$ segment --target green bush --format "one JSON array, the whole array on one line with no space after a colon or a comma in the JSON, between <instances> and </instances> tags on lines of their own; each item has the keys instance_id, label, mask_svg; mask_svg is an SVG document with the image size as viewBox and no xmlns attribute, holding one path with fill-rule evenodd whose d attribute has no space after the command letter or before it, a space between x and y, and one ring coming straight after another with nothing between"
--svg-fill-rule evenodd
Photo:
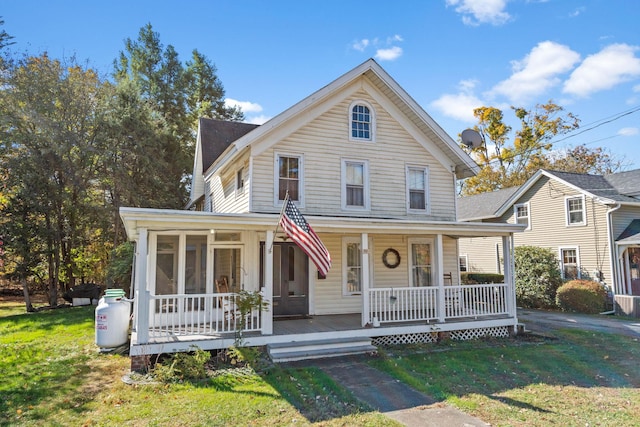
<instances>
[{"instance_id":1,"label":"green bush","mask_svg":"<svg viewBox=\"0 0 640 427\"><path fill-rule=\"evenodd\" d=\"M521 246L515 248L515 276L516 298L518 306L526 308L548 308L555 307L556 296L556 292L562 281L561 274L558 267L559 264L556 256L550 249L530 246Z\"/></svg>"},{"instance_id":2,"label":"green bush","mask_svg":"<svg viewBox=\"0 0 640 427\"><path fill-rule=\"evenodd\" d=\"M207 378L206 365L212 355L207 351L205 351L196 346L192 346L195 351L188 353L181 352L173 354L165 360L156 364L152 372L153 375L157 380L165 382L173 382L185 380L197 380Z\"/></svg>"},{"instance_id":3,"label":"green bush","mask_svg":"<svg viewBox=\"0 0 640 427\"><path fill-rule=\"evenodd\" d=\"M462 284L481 284L500 283L504 283L504 275L500 274L492 273L480 273L463 272L461 275L461 280Z\"/></svg>"},{"instance_id":4,"label":"green bush","mask_svg":"<svg viewBox=\"0 0 640 427\"><path fill-rule=\"evenodd\" d=\"M558 307L564 311L583 313L590 314L594 314L602 312L605 308L607 293L603 286L597 282L586 280L572 280L559 287L556 294L556 303Z\"/></svg>"}]
</instances>

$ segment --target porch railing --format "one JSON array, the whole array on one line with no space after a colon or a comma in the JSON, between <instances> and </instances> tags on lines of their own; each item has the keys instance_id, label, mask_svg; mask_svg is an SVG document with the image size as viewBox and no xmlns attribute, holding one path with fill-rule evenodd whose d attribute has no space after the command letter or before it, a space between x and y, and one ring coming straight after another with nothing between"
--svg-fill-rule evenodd
<instances>
[{"instance_id":1,"label":"porch railing","mask_svg":"<svg viewBox=\"0 0 640 427\"><path fill-rule=\"evenodd\" d=\"M163 295L150 295L149 306L149 336L158 338L174 336L217 335L233 333L239 330L242 324L242 317L237 308L237 294L231 293L219 293L217 294ZM244 317L243 332L261 331L261 311L254 310Z\"/></svg>"},{"instance_id":2,"label":"porch railing","mask_svg":"<svg viewBox=\"0 0 640 427\"><path fill-rule=\"evenodd\" d=\"M436 287L413 287L373 288L369 289L369 317L372 323L386 323L416 321L430 321L442 318L446 320L450 319L473 318L508 314L507 286L503 284L485 284L481 285L467 285ZM443 293L443 305L439 304L441 288Z\"/></svg>"}]
</instances>

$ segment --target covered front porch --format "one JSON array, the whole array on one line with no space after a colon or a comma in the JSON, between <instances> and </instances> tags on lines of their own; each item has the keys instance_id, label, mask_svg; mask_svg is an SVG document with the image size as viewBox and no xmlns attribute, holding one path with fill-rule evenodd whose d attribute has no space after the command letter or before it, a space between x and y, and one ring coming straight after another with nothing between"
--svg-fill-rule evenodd
<instances>
[{"instance_id":1,"label":"covered front porch","mask_svg":"<svg viewBox=\"0 0 640 427\"><path fill-rule=\"evenodd\" d=\"M120 212L129 234L136 242L134 310L130 354L134 356L189 350L194 344L205 350L228 348L236 344L241 333L243 345L254 346L332 338L365 337L403 342L409 339L431 340L443 333L461 333L467 336L490 334L506 335L517 326L513 276L512 234L523 229L520 225L375 219L308 217L331 252L334 262L328 275L322 278L296 246L274 231L276 216L264 214L226 215L199 212L129 209ZM461 284L458 266L457 238L463 236L500 236L505 262L504 282L496 284ZM267 306L244 314L238 309L243 292L259 292Z\"/></svg>"}]
</instances>

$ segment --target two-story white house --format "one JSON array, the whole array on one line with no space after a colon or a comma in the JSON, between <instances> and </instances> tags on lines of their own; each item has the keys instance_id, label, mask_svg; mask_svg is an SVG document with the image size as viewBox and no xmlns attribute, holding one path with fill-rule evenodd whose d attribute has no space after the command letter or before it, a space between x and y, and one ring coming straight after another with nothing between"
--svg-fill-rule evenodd
<instances>
[{"instance_id":1,"label":"two-story white house","mask_svg":"<svg viewBox=\"0 0 640 427\"><path fill-rule=\"evenodd\" d=\"M434 341L443 333L456 339L492 335L507 336L517 325L511 258L513 234L524 228L516 224L465 223L456 220L456 180L476 174L477 166L458 145L374 60L368 60L262 125L200 119L189 211L122 208L120 213L130 240L136 242L134 312L130 352L134 359L144 355L187 350L191 344L207 350L231 347L239 322L235 299L241 290L261 292L269 308L252 312L244 320L244 345L267 346L274 359L283 360L346 352L374 344ZM505 284L462 286L459 281L458 241L459 237L486 236L500 239L506 264ZM314 264L277 226L286 192L331 253L332 265L326 276L320 276ZM287 356L279 347L296 343Z\"/></svg>"}]
</instances>

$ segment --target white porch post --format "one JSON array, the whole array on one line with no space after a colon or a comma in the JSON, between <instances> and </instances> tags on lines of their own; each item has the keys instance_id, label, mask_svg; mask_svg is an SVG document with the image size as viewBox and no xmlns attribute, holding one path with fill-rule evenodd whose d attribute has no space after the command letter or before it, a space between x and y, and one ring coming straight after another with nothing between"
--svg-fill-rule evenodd
<instances>
[{"instance_id":1,"label":"white porch post","mask_svg":"<svg viewBox=\"0 0 640 427\"><path fill-rule=\"evenodd\" d=\"M273 306L272 308L273 300L273 254L272 249L275 236L274 232L269 229L266 233L265 249L264 253L265 257L264 264L264 286L262 290L264 300L268 303L268 307L262 312L262 334L269 335L273 334Z\"/></svg>"},{"instance_id":2,"label":"white porch post","mask_svg":"<svg viewBox=\"0 0 640 427\"><path fill-rule=\"evenodd\" d=\"M515 291L514 268L514 260L512 246L512 241L513 235L502 236L502 237L504 268L504 282L507 287L506 304L507 302L507 310L510 316L516 316L516 298Z\"/></svg>"},{"instance_id":3,"label":"white porch post","mask_svg":"<svg viewBox=\"0 0 640 427\"><path fill-rule=\"evenodd\" d=\"M445 294L443 272L444 257L443 256L443 241L442 234L437 234L435 242L435 257L436 255L435 269L434 273L437 278L438 291L437 295L438 315L438 322L445 322Z\"/></svg>"},{"instance_id":4,"label":"white porch post","mask_svg":"<svg viewBox=\"0 0 640 427\"><path fill-rule=\"evenodd\" d=\"M135 290L136 288L135 301L136 311L137 315L134 319L134 327L137 333L137 344L144 344L148 342L149 338L149 318L150 294L147 281L148 261L148 231L145 227L138 229L138 238L136 248L136 253Z\"/></svg>"},{"instance_id":5,"label":"white porch post","mask_svg":"<svg viewBox=\"0 0 640 427\"><path fill-rule=\"evenodd\" d=\"M370 283L369 249L368 240L368 233L362 233L361 238L361 276L362 281L361 285L362 289L362 302L363 306L361 311L362 315L361 323L363 327L371 322L370 307L370 297L369 293Z\"/></svg>"}]
</instances>

